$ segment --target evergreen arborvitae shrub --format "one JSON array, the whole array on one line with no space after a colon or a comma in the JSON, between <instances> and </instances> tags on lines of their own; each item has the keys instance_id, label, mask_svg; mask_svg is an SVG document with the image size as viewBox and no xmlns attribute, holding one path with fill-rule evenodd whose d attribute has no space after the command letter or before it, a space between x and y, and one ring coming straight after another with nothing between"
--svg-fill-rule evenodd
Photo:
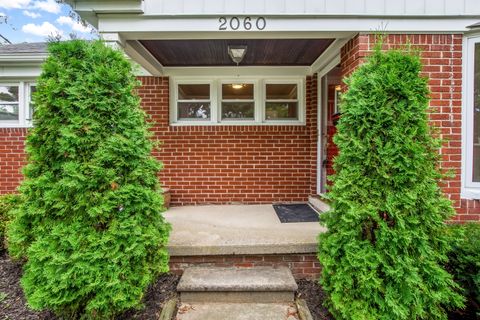
<instances>
[{"instance_id":1,"label":"evergreen arborvitae shrub","mask_svg":"<svg viewBox=\"0 0 480 320\"><path fill-rule=\"evenodd\" d=\"M49 309L68 317L75 317L107 319L126 309L139 307L146 288L158 274L168 271L168 257L166 246L170 228L162 216L163 202L156 173L161 169L161 165L151 154L153 146L138 95L134 93L138 84L132 72L132 67L121 52L106 46L100 41L74 41L49 43L49 54L38 82L35 97L34 127L29 133L26 144L28 163L24 170L25 179L20 188L24 201L15 213L15 217L9 228L9 251L12 256L26 259L21 283L29 305L36 310Z\"/></svg>"},{"instance_id":2,"label":"evergreen arborvitae shrub","mask_svg":"<svg viewBox=\"0 0 480 320\"><path fill-rule=\"evenodd\" d=\"M16 205L20 202L19 195L13 194L0 195L0 256L4 252L6 247L5 232L9 223L11 219L11 213Z\"/></svg>"},{"instance_id":3,"label":"evergreen arborvitae shrub","mask_svg":"<svg viewBox=\"0 0 480 320\"><path fill-rule=\"evenodd\" d=\"M322 220L329 230L320 236L318 257L323 268L320 281L329 297L327 305L337 319L385 320L400 319L446 319L446 308L461 306L463 302L457 286L442 266L446 261L449 244L445 221L454 214L451 203L442 193L438 185L443 177L438 167L440 141L432 136L427 114L429 92L426 78L420 76L421 66L419 55L409 49L384 51L377 45L372 55L346 80L348 91L342 96L341 115L334 140L339 150L339 155L335 158L333 184L328 196L332 201L332 210L323 215Z\"/></svg>"},{"instance_id":4,"label":"evergreen arborvitae shrub","mask_svg":"<svg viewBox=\"0 0 480 320\"><path fill-rule=\"evenodd\" d=\"M456 310L454 319L473 319L480 318L480 223L468 223L466 224L449 226L450 231L454 239L452 248L448 254L449 260L447 266L447 270L452 274L455 281L461 286L463 293L467 301L465 310Z\"/></svg>"}]
</instances>

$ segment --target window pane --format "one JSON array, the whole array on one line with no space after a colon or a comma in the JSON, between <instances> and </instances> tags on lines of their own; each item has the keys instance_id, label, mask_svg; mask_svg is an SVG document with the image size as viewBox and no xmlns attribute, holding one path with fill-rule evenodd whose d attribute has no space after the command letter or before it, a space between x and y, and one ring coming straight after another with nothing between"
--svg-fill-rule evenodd
<instances>
[{"instance_id":1,"label":"window pane","mask_svg":"<svg viewBox=\"0 0 480 320\"><path fill-rule=\"evenodd\" d=\"M210 98L210 85L208 84L179 84L178 87L178 99L181 100L209 100Z\"/></svg>"},{"instance_id":2,"label":"window pane","mask_svg":"<svg viewBox=\"0 0 480 320\"><path fill-rule=\"evenodd\" d=\"M253 100L254 98L254 88L253 84L223 84L222 87L222 99L227 100L232 100L236 99L245 100Z\"/></svg>"},{"instance_id":3,"label":"window pane","mask_svg":"<svg viewBox=\"0 0 480 320\"><path fill-rule=\"evenodd\" d=\"M298 108L297 102L266 102L266 120L297 120L298 116L297 112Z\"/></svg>"},{"instance_id":4,"label":"window pane","mask_svg":"<svg viewBox=\"0 0 480 320\"><path fill-rule=\"evenodd\" d=\"M191 120L210 120L210 103L200 102L178 102L178 119L180 120L184 119Z\"/></svg>"},{"instance_id":5,"label":"window pane","mask_svg":"<svg viewBox=\"0 0 480 320\"><path fill-rule=\"evenodd\" d=\"M17 102L20 100L18 99L19 87L17 86L1 86L0 84L0 103L9 102Z\"/></svg>"},{"instance_id":6,"label":"window pane","mask_svg":"<svg viewBox=\"0 0 480 320\"><path fill-rule=\"evenodd\" d=\"M222 102L222 120L226 119L229 120L254 120L254 102Z\"/></svg>"},{"instance_id":7,"label":"window pane","mask_svg":"<svg viewBox=\"0 0 480 320\"><path fill-rule=\"evenodd\" d=\"M30 98L29 105L27 120L31 120L33 117L34 110L33 95L36 91L36 86L31 85L29 88L30 88L30 92L29 97Z\"/></svg>"},{"instance_id":8,"label":"window pane","mask_svg":"<svg viewBox=\"0 0 480 320\"><path fill-rule=\"evenodd\" d=\"M0 120L19 120L19 106L18 102L19 86L0 86Z\"/></svg>"},{"instance_id":9,"label":"window pane","mask_svg":"<svg viewBox=\"0 0 480 320\"><path fill-rule=\"evenodd\" d=\"M480 182L480 43L475 44L474 69L474 77L473 88L474 100L473 98L474 106L474 129L473 136L474 134L473 145L473 182Z\"/></svg>"},{"instance_id":10,"label":"window pane","mask_svg":"<svg viewBox=\"0 0 480 320\"><path fill-rule=\"evenodd\" d=\"M0 120L18 120L19 118L19 109L18 104L4 104L0 103Z\"/></svg>"},{"instance_id":11,"label":"window pane","mask_svg":"<svg viewBox=\"0 0 480 320\"><path fill-rule=\"evenodd\" d=\"M297 99L297 85L295 84L267 84L266 87L266 96L267 100L293 100Z\"/></svg>"}]
</instances>

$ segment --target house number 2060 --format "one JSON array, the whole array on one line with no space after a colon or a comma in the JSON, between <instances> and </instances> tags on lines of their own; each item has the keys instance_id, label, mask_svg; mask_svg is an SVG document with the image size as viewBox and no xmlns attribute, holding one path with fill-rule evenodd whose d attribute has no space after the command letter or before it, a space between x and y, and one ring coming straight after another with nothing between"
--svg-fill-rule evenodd
<instances>
[{"instance_id":1,"label":"house number 2060","mask_svg":"<svg viewBox=\"0 0 480 320\"><path fill-rule=\"evenodd\" d=\"M252 30L252 29L257 30L264 30L266 26L266 19L263 17L254 18L248 17L241 18L237 17L220 17L218 21L219 21L219 30L223 31L224 30Z\"/></svg>"}]
</instances>

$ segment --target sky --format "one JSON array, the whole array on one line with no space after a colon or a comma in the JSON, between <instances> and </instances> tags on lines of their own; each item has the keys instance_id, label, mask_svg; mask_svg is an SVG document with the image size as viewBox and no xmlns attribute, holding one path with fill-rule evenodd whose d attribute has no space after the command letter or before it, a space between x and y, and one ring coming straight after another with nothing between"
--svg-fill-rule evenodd
<instances>
[{"instance_id":1,"label":"sky","mask_svg":"<svg viewBox=\"0 0 480 320\"><path fill-rule=\"evenodd\" d=\"M92 28L84 26L74 18L70 17L71 9L67 4L60 4L53 0L0 0L0 35L8 39L11 43L34 42L41 42L47 40L49 36L54 36L58 35L65 39L70 39L70 34L74 33L77 38L83 38L88 39L95 38L96 34L92 32Z\"/></svg>"}]
</instances>

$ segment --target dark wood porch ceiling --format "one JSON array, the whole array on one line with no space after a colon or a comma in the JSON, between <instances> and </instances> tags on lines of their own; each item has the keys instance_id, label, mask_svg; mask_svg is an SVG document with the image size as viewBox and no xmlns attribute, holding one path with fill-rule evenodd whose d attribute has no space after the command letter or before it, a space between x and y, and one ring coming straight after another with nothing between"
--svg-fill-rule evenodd
<instances>
[{"instance_id":1,"label":"dark wood porch ceiling","mask_svg":"<svg viewBox=\"0 0 480 320\"><path fill-rule=\"evenodd\" d=\"M310 66L325 50L335 39L250 39L220 40L216 39L214 40L140 40L141 44L164 66L234 66L234 64L228 55L227 49L229 45L247 45L248 49L245 57L239 65L244 66Z\"/></svg>"}]
</instances>

